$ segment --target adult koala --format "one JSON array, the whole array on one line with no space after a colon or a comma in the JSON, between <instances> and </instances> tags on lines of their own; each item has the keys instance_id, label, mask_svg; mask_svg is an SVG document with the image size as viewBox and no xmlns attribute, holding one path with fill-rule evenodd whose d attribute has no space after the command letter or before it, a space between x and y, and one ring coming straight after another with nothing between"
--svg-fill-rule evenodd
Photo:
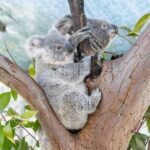
<instances>
[{"instance_id":1,"label":"adult koala","mask_svg":"<svg viewBox=\"0 0 150 150\"><path fill-rule=\"evenodd\" d=\"M91 32L90 39L91 46L94 55L96 51L100 52L107 47L110 42L118 33L118 28L117 26L110 23L106 21L102 20L95 19L91 19L87 18L87 26L90 28ZM73 30L73 24L72 17L70 15L66 15L59 20L58 21L55 25L55 27L62 33L60 34L67 35L67 34L72 35L74 33Z\"/></svg>"}]
</instances>

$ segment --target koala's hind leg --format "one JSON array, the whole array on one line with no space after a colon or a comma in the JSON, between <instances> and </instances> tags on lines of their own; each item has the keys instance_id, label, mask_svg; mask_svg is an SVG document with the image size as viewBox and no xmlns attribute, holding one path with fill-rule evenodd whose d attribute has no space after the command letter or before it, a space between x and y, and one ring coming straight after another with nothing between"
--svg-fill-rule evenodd
<instances>
[{"instance_id":1,"label":"koala's hind leg","mask_svg":"<svg viewBox=\"0 0 150 150\"><path fill-rule=\"evenodd\" d=\"M101 98L101 90L100 92L98 88L96 89L94 89L91 95L91 96L86 95L88 94L77 92L79 91L72 91L65 93L62 99L62 103L64 103L64 106L68 108L72 108L71 110L84 111L88 113L86 114L93 113L95 111L98 104Z\"/></svg>"},{"instance_id":2,"label":"koala's hind leg","mask_svg":"<svg viewBox=\"0 0 150 150\"><path fill-rule=\"evenodd\" d=\"M89 113L93 113L96 109L96 107L97 107L100 100L101 100L101 95L102 97L101 92L98 88L97 88L93 90L90 97L90 99L89 103L90 101L88 109Z\"/></svg>"}]
</instances>

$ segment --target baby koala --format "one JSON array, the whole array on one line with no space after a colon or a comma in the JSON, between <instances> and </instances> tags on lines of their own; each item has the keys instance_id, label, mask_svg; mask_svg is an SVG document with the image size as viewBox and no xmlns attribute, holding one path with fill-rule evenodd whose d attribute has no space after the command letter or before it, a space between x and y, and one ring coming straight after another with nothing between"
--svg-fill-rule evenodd
<instances>
[{"instance_id":1,"label":"baby koala","mask_svg":"<svg viewBox=\"0 0 150 150\"><path fill-rule=\"evenodd\" d=\"M90 37L91 33L88 27L84 27L71 35L68 40L66 36L61 34L58 30L54 29L50 30L46 36L34 36L29 39L26 44L27 53L36 60L36 80L41 86L45 92L47 96L48 100L54 111L63 125L64 125L66 129L73 130L78 130L84 127L87 121L88 115L94 112L101 98L101 93L98 88L93 91L90 96L87 94L87 90L84 81L85 77L90 74L91 68L90 69L91 61L91 56L87 56L78 63L74 63L73 60L74 52L79 43L86 39Z\"/></svg>"}]
</instances>

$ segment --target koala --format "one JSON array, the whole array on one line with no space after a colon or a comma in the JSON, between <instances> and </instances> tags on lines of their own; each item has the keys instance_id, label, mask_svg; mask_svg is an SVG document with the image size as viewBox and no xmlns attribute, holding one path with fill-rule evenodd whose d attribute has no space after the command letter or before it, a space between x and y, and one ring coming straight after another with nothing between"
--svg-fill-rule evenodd
<instances>
[{"instance_id":1,"label":"koala","mask_svg":"<svg viewBox=\"0 0 150 150\"><path fill-rule=\"evenodd\" d=\"M103 20L91 19L87 18L87 25L90 29L92 33L90 36L90 39L91 47L94 55L96 52L100 52L99 53L107 47L110 42L118 33L118 28L117 26ZM73 30L73 24L72 17L69 15L67 15L65 16L59 20L58 21L54 26L56 26L54 27L62 33L60 34L67 35L72 35L74 33Z\"/></svg>"},{"instance_id":2,"label":"koala","mask_svg":"<svg viewBox=\"0 0 150 150\"><path fill-rule=\"evenodd\" d=\"M36 80L44 90L47 96L49 102L59 119L66 129L71 130L77 130L82 129L85 125L87 121L88 115L94 112L101 98L101 91L97 88L92 91L91 95L88 96L86 86L84 82L85 77L90 74L91 66L90 68L91 62L91 56L84 57L79 63L74 63L73 60L74 52L79 43L86 39L90 37L91 33L88 27L85 27L72 34L69 38L68 38L56 29L50 30L47 35L43 36L34 36L28 39L26 43L26 49L29 56L35 58L36 62Z\"/></svg>"}]
</instances>

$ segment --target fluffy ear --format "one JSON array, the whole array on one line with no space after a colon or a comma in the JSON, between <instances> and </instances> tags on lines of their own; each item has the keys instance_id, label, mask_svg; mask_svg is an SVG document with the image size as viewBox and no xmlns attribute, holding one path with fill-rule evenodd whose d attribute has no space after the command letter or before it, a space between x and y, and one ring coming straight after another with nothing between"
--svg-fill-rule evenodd
<instances>
[{"instance_id":1,"label":"fluffy ear","mask_svg":"<svg viewBox=\"0 0 150 150\"><path fill-rule=\"evenodd\" d=\"M56 29L62 34L64 35L68 34L72 34L73 32L73 26L72 17L69 15L67 15L65 16L58 21L55 25Z\"/></svg>"},{"instance_id":2,"label":"fluffy ear","mask_svg":"<svg viewBox=\"0 0 150 150\"><path fill-rule=\"evenodd\" d=\"M31 57L36 57L40 55L41 54L42 54L44 46L44 38L39 36L33 36L27 40L25 46L25 47L27 54Z\"/></svg>"}]
</instances>

